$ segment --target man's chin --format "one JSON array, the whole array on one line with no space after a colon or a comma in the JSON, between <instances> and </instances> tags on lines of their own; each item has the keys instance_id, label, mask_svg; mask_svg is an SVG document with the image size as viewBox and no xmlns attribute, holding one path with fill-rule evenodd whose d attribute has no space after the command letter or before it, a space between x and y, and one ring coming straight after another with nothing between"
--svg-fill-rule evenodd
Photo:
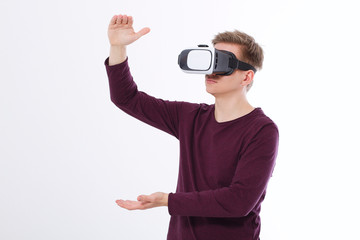
<instances>
[{"instance_id":1,"label":"man's chin","mask_svg":"<svg viewBox=\"0 0 360 240\"><path fill-rule=\"evenodd\" d=\"M207 92L215 97L216 97L217 93L214 91L212 91L208 89L206 89Z\"/></svg>"}]
</instances>

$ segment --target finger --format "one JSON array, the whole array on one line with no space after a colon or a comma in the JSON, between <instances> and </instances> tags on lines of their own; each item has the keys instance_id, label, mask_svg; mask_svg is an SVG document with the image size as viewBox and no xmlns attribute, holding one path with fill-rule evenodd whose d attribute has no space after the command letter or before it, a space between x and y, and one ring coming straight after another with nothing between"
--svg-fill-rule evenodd
<instances>
[{"instance_id":1,"label":"finger","mask_svg":"<svg viewBox=\"0 0 360 240\"><path fill-rule=\"evenodd\" d=\"M125 15L123 17L123 24L128 24L128 17L129 16Z\"/></svg>"},{"instance_id":2,"label":"finger","mask_svg":"<svg viewBox=\"0 0 360 240\"><path fill-rule=\"evenodd\" d=\"M139 196L138 196L137 200L143 202L149 202L152 200L148 197L150 196L145 195L141 195Z\"/></svg>"},{"instance_id":3,"label":"finger","mask_svg":"<svg viewBox=\"0 0 360 240\"><path fill-rule=\"evenodd\" d=\"M133 19L132 16L129 16L128 19L129 23L128 23L131 27L133 23Z\"/></svg>"},{"instance_id":4,"label":"finger","mask_svg":"<svg viewBox=\"0 0 360 240\"><path fill-rule=\"evenodd\" d=\"M116 202L120 207L125 208L126 205L124 200L117 200Z\"/></svg>"},{"instance_id":5,"label":"finger","mask_svg":"<svg viewBox=\"0 0 360 240\"><path fill-rule=\"evenodd\" d=\"M112 25L116 24L116 21L117 17L118 16L114 15L111 20L110 23L110 25Z\"/></svg>"},{"instance_id":6,"label":"finger","mask_svg":"<svg viewBox=\"0 0 360 240\"><path fill-rule=\"evenodd\" d=\"M137 39L150 32L150 28L146 27L140 30L140 31L135 34L136 35L136 39Z\"/></svg>"},{"instance_id":7,"label":"finger","mask_svg":"<svg viewBox=\"0 0 360 240\"><path fill-rule=\"evenodd\" d=\"M123 203L124 208L128 209L129 210L134 210L139 209L140 205L140 202L136 201L132 201L128 200Z\"/></svg>"},{"instance_id":8,"label":"finger","mask_svg":"<svg viewBox=\"0 0 360 240\"><path fill-rule=\"evenodd\" d=\"M117 17L116 24L119 25L122 23L122 18L123 16L122 15L118 15Z\"/></svg>"},{"instance_id":9,"label":"finger","mask_svg":"<svg viewBox=\"0 0 360 240\"><path fill-rule=\"evenodd\" d=\"M124 201L120 199L121 200L116 200L116 202L119 206L123 204Z\"/></svg>"},{"instance_id":10,"label":"finger","mask_svg":"<svg viewBox=\"0 0 360 240\"><path fill-rule=\"evenodd\" d=\"M122 200L118 201L117 202L119 206L128 210L131 210L144 209L144 207L142 203L138 201L129 201L131 200L121 201Z\"/></svg>"},{"instance_id":11,"label":"finger","mask_svg":"<svg viewBox=\"0 0 360 240\"><path fill-rule=\"evenodd\" d=\"M131 210L144 210L155 207L153 206L155 205L151 202L132 201L125 201L124 206L126 209Z\"/></svg>"}]
</instances>

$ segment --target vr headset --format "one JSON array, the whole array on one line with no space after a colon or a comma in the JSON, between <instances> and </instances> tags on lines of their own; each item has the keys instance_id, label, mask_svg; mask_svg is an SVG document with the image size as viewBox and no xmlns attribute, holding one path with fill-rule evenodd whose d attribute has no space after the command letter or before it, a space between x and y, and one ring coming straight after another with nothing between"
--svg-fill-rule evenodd
<instances>
[{"instance_id":1,"label":"vr headset","mask_svg":"<svg viewBox=\"0 0 360 240\"><path fill-rule=\"evenodd\" d=\"M241 61L237 59L235 55L231 52L226 51L222 50L218 50L214 48L211 48L207 45L198 45L198 48L188 49L183 50L180 54L178 58L178 63L181 69L186 73L205 74L231 75L235 69L245 70L243 71L252 70L256 74L256 69L251 65L247 63Z\"/></svg>"}]
</instances>

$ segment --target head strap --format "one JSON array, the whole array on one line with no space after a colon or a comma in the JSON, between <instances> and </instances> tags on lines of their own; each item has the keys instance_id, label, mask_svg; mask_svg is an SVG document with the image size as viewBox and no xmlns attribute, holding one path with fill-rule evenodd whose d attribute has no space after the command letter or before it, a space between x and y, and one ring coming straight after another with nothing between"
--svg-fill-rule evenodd
<instances>
[{"instance_id":1,"label":"head strap","mask_svg":"<svg viewBox=\"0 0 360 240\"><path fill-rule=\"evenodd\" d=\"M255 73L257 72L256 68L249 64L245 62L239 60L234 56L235 58L230 59L229 62L229 67L233 68L234 69L239 69L244 71L251 70Z\"/></svg>"}]
</instances>

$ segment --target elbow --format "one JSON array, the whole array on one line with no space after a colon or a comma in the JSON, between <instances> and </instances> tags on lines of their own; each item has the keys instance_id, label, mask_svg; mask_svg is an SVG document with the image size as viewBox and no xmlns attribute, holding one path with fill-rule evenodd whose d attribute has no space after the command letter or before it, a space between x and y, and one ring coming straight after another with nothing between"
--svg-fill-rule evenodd
<instances>
[{"instance_id":1,"label":"elbow","mask_svg":"<svg viewBox=\"0 0 360 240\"><path fill-rule=\"evenodd\" d=\"M253 210L254 209L252 205L251 207L246 207L241 210L238 215L240 217L244 217L249 215Z\"/></svg>"},{"instance_id":2,"label":"elbow","mask_svg":"<svg viewBox=\"0 0 360 240\"><path fill-rule=\"evenodd\" d=\"M128 98L124 98L114 95L110 95L110 99L112 103L118 107L123 107L127 105L129 101L129 99Z\"/></svg>"},{"instance_id":3,"label":"elbow","mask_svg":"<svg viewBox=\"0 0 360 240\"><path fill-rule=\"evenodd\" d=\"M246 191L239 189L236 187L232 189L233 200L231 206L229 206L228 211L232 218L233 217L243 217L247 216L257 208L258 204L262 201L263 197L251 191Z\"/></svg>"},{"instance_id":4,"label":"elbow","mask_svg":"<svg viewBox=\"0 0 360 240\"><path fill-rule=\"evenodd\" d=\"M250 204L243 203L243 200L242 203L234 204L234 208L232 212L232 217L243 217L247 216L253 211L254 207L254 205Z\"/></svg>"},{"instance_id":5,"label":"elbow","mask_svg":"<svg viewBox=\"0 0 360 240\"><path fill-rule=\"evenodd\" d=\"M113 98L111 96L111 102L116 106L119 108L123 107L125 104L125 103L118 100L119 99Z\"/></svg>"},{"instance_id":6,"label":"elbow","mask_svg":"<svg viewBox=\"0 0 360 240\"><path fill-rule=\"evenodd\" d=\"M111 102L115 104L116 106L121 107L128 105L131 101L135 101L138 92L136 91L132 92L110 92L110 96Z\"/></svg>"},{"instance_id":7,"label":"elbow","mask_svg":"<svg viewBox=\"0 0 360 240\"><path fill-rule=\"evenodd\" d=\"M112 95L110 97L111 102L117 106L120 106L124 104L123 102L119 101L120 100Z\"/></svg>"}]
</instances>

